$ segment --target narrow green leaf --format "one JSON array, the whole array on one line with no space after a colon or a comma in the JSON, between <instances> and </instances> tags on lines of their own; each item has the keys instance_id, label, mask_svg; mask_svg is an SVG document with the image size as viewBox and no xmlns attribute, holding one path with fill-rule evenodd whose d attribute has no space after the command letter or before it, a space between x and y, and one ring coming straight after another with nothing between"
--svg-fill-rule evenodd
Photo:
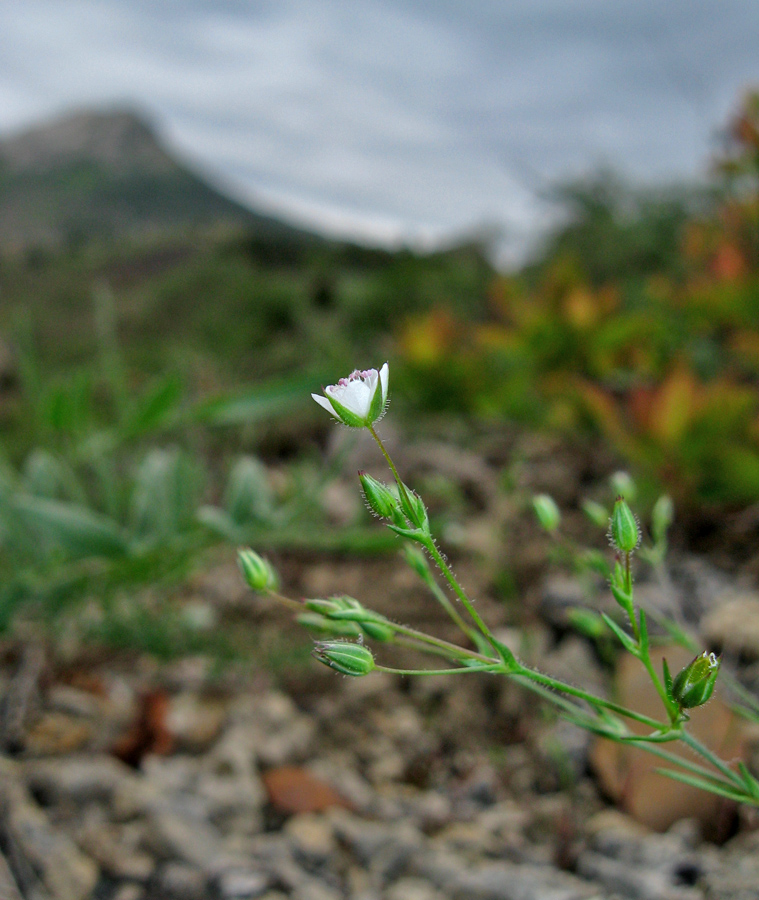
<instances>
[{"instance_id":1,"label":"narrow green leaf","mask_svg":"<svg viewBox=\"0 0 759 900\"><path fill-rule=\"evenodd\" d=\"M658 774L700 789L735 801L741 803L751 803L753 799L750 795L742 793L725 782L712 781L698 777L689 773L678 772L673 770L661 768L656 770Z\"/></svg>"},{"instance_id":2,"label":"narrow green leaf","mask_svg":"<svg viewBox=\"0 0 759 900\"><path fill-rule=\"evenodd\" d=\"M640 646L644 653L648 652L649 644L649 640L648 636L646 615L645 610L641 609L639 613L639 620Z\"/></svg>"},{"instance_id":3,"label":"narrow green leaf","mask_svg":"<svg viewBox=\"0 0 759 900\"><path fill-rule=\"evenodd\" d=\"M630 652L637 656L638 650L636 643L633 638L629 635L610 617L605 613L601 615L605 622L625 648Z\"/></svg>"},{"instance_id":4,"label":"narrow green leaf","mask_svg":"<svg viewBox=\"0 0 759 900\"><path fill-rule=\"evenodd\" d=\"M663 680L667 695L671 699L673 699L672 692L673 681L666 658L662 658Z\"/></svg>"},{"instance_id":5,"label":"narrow green leaf","mask_svg":"<svg viewBox=\"0 0 759 900\"><path fill-rule=\"evenodd\" d=\"M70 553L76 556L100 556L113 557L122 555L127 552L127 541L120 527L110 519L84 507L70 503L22 494L18 494L10 501L18 514L23 517L28 526L38 531Z\"/></svg>"}]
</instances>

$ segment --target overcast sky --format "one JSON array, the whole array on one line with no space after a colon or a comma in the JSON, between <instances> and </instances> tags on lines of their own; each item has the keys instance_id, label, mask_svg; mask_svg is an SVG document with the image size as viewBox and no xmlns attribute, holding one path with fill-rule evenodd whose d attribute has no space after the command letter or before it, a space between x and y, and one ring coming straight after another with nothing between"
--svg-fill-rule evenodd
<instances>
[{"instance_id":1,"label":"overcast sky","mask_svg":"<svg viewBox=\"0 0 759 900\"><path fill-rule=\"evenodd\" d=\"M243 199L333 232L386 241L450 234L485 224L502 224L518 244L545 220L546 208L536 198L552 181L606 164L645 181L687 177L705 171L715 134L747 85L759 83L759 0L380 0L25 0L0 4L0 133L9 133L73 107L122 104L146 111L176 151Z\"/></svg>"}]
</instances>

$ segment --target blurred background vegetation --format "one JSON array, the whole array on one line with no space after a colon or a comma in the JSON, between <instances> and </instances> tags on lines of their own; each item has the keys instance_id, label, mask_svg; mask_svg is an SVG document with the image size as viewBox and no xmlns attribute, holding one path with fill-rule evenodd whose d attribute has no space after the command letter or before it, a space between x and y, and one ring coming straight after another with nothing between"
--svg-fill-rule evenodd
<instances>
[{"instance_id":1,"label":"blurred background vegetation","mask_svg":"<svg viewBox=\"0 0 759 900\"><path fill-rule=\"evenodd\" d=\"M234 652L235 640L194 609L153 602L139 587L176 585L221 544L381 550L389 545L372 527L325 529L321 495L330 476L321 456L332 426L309 400L309 392L356 367L391 362L394 416L423 430L426 422L454 420L496 430L508 422L567 441L599 442L645 484L671 492L686 525L759 503L759 94L748 94L729 124L706 186L640 191L607 174L557 191L566 215L529 264L507 275L494 269L487 247L474 242L429 254L380 250L330 241L248 212L221 197L168 158L139 120L103 117L96 126L130 134L129 160L103 160L95 152L61 163L56 157L0 167L0 229L6 250L0 260L0 631L32 622L75 622L78 638L133 645L164 655L187 651L210 639L220 652Z\"/></svg>"}]
</instances>

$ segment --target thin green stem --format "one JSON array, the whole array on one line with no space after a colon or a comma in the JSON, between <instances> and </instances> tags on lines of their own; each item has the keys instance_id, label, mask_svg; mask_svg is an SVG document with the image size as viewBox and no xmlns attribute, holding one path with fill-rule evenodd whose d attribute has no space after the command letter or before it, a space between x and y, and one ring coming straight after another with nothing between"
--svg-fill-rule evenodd
<instances>
[{"instance_id":1,"label":"thin green stem","mask_svg":"<svg viewBox=\"0 0 759 900\"><path fill-rule=\"evenodd\" d=\"M495 660L477 652L466 649L447 641L440 639L406 626L391 622L388 622L389 626L399 633L437 648L446 655L458 658L467 657L488 664L496 664Z\"/></svg>"},{"instance_id":2,"label":"thin green stem","mask_svg":"<svg viewBox=\"0 0 759 900\"><path fill-rule=\"evenodd\" d=\"M675 724L680 715L679 709L668 696L667 692L656 671L647 648L640 647L639 659L646 669L653 684L663 703L672 724Z\"/></svg>"},{"instance_id":3,"label":"thin green stem","mask_svg":"<svg viewBox=\"0 0 759 900\"><path fill-rule=\"evenodd\" d=\"M425 583L433 594L435 598L440 604L460 630L476 645L477 641L474 630L466 623L434 578L430 575L429 579L423 579Z\"/></svg>"},{"instance_id":4,"label":"thin green stem","mask_svg":"<svg viewBox=\"0 0 759 900\"><path fill-rule=\"evenodd\" d=\"M459 674L465 674L487 672L500 672L504 671L503 663L498 663L489 666L469 667L438 669L426 669L416 670L393 668L380 665L375 665L375 670L391 674L419 676Z\"/></svg>"},{"instance_id":5,"label":"thin green stem","mask_svg":"<svg viewBox=\"0 0 759 900\"><path fill-rule=\"evenodd\" d=\"M485 638L490 642L497 654L498 649L488 628L475 609L472 603L457 581L451 570L438 550L431 536L426 534L422 543L435 561L446 579L467 610L469 614ZM411 505L406 488L390 456L376 432L372 424L368 428L389 466L400 491L409 506Z\"/></svg>"},{"instance_id":6,"label":"thin green stem","mask_svg":"<svg viewBox=\"0 0 759 900\"><path fill-rule=\"evenodd\" d=\"M410 502L405 484L403 483L393 461L375 430L372 424L367 426L390 468L394 478L398 486L399 490L407 502L410 506Z\"/></svg>"},{"instance_id":7,"label":"thin green stem","mask_svg":"<svg viewBox=\"0 0 759 900\"><path fill-rule=\"evenodd\" d=\"M658 721L650 717L640 714L620 705L598 697L583 690L545 675L535 670L520 664L520 668L513 674L543 685L554 690L583 700L593 706L605 708L624 717L658 730L666 729L670 725Z\"/></svg>"},{"instance_id":8,"label":"thin green stem","mask_svg":"<svg viewBox=\"0 0 759 900\"><path fill-rule=\"evenodd\" d=\"M739 774L735 772L720 758L700 741L683 728L681 738L683 742L699 755L709 762L728 779L745 790L745 786Z\"/></svg>"},{"instance_id":9,"label":"thin green stem","mask_svg":"<svg viewBox=\"0 0 759 900\"><path fill-rule=\"evenodd\" d=\"M498 648L490 631L474 607L472 602L462 588L431 537L427 536L423 541L423 545L437 565L456 595L460 600L478 628L486 639L490 642L494 649L498 653Z\"/></svg>"},{"instance_id":10,"label":"thin green stem","mask_svg":"<svg viewBox=\"0 0 759 900\"><path fill-rule=\"evenodd\" d=\"M272 589L267 589L266 594L289 608L302 612L305 607L305 603L286 596Z\"/></svg>"}]
</instances>

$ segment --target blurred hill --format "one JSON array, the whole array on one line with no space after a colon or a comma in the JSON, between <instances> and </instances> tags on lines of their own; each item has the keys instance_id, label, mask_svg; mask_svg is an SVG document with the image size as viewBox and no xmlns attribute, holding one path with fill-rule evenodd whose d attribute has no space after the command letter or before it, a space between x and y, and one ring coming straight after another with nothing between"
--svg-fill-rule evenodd
<instances>
[{"instance_id":1,"label":"blurred hill","mask_svg":"<svg viewBox=\"0 0 759 900\"><path fill-rule=\"evenodd\" d=\"M71 248L93 241L119 241L185 230L202 231L241 227L258 237L284 241L317 242L319 238L267 216L255 213L221 194L170 154L147 121L130 110L100 111L80 111L41 125L0 142L0 244L6 254L22 252L34 248Z\"/></svg>"}]
</instances>

